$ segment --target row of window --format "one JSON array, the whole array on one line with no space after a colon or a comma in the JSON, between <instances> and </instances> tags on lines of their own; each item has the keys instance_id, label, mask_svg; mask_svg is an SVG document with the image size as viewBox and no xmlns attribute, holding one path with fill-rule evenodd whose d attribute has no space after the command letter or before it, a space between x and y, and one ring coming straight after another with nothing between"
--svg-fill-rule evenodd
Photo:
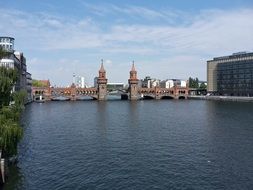
<instances>
[{"instance_id":1,"label":"row of window","mask_svg":"<svg viewBox=\"0 0 253 190\"><path fill-rule=\"evenodd\" d=\"M218 70L217 72L218 76L219 74L222 75L226 75L241 74L253 74L253 68L251 69L243 69L237 70L233 69L229 70Z\"/></svg>"},{"instance_id":2,"label":"row of window","mask_svg":"<svg viewBox=\"0 0 253 190\"><path fill-rule=\"evenodd\" d=\"M242 89L247 88L248 89L249 88L253 88L253 85L251 84L243 84L245 85L241 84L237 84L239 85L233 84L235 85L219 85L218 88L221 89L227 89L225 88L234 89Z\"/></svg>"},{"instance_id":3,"label":"row of window","mask_svg":"<svg viewBox=\"0 0 253 190\"><path fill-rule=\"evenodd\" d=\"M0 42L13 43L14 43L14 39L8 38L0 38Z\"/></svg>"},{"instance_id":4,"label":"row of window","mask_svg":"<svg viewBox=\"0 0 253 190\"><path fill-rule=\"evenodd\" d=\"M253 84L253 81L251 80L247 80L239 79L241 80L228 81L230 80L222 81L218 81L217 83L218 85L222 85L227 84L227 85L242 84Z\"/></svg>"},{"instance_id":5,"label":"row of window","mask_svg":"<svg viewBox=\"0 0 253 190\"><path fill-rule=\"evenodd\" d=\"M243 56L232 57L228 57L225 59L214 58L214 61L217 61L219 63L231 63L240 61L240 62L242 61L253 60L252 52L249 56L249 53L247 56L243 55Z\"/></svg>"},{"instance_id":6,"label":"row of window","mask_svg":"<svg viewBox=\"0 0 253 190\"><path fill-rule=\"evenodd\" d=\"M217 76L217 81L230 80L237 79L235 80L240 79L249 79L249 80L253 79L253 75L248 75L250 74L245 75L241 74L243 75L225 75Z\"/></svg>"},{"instance_id":7,"label":"row of window","mask_svg":"<svg viewBox=\"0 0 253 190\"><path fill-rule=\"evenodd\" d=\"M248 60L248 61L232 62L226 63L222 63L218 64L218 68L222 69L223 67L223 69L234 68L236 69L241 68L249 68L247 67L252 68L253 66L253 60Z\"/></svg>"},{"instance_id":8,"label":"row of window","mask_svg":"<svg viewBox=\"0 0 253 190\"><path fill-rule=\"evenodd\" d=\"M12 63L6 62L8 63L4 62L1 62L0 65L1 66L8 68L10 68L14 69L14 64Z\"/></svg>"},{"instance_id":9,"label":"row of window","mask_svg":"<svg viewBox=\"0 0 253 190\"><path fill-rule=\"evenodd\" d=\"M2 49L9 50L13 50L13 46L12 45L4 44L0 44L0 46Z\"/></svg>"}]
</instances>

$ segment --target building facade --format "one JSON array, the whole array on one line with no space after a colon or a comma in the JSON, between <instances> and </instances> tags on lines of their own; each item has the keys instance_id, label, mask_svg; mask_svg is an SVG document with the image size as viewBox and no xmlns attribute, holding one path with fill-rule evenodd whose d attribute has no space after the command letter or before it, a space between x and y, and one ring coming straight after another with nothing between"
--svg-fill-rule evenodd
<instances>
[{"instance_id":1,"label":"building facade","mask_svg":"<svg viewBox=\"0 0 253 190\"><path fill-rule=\"evenodd\" d=\"M14 41L15 39L11 37L0 37L0 47L6 51L9 52L13 53L14 51Z\"/></svg>"},{"instance_id":2,"label":"building facade","mask_svg":"<svg viewBox=\"0 0 253 190\"><path fill-rule=\"evenodd\" d=\"M123 90L124 88L124 83L107 83L107 89L108 91L119 90Z\"/></svg>"},{"instance_id":3,"label":"building facade","mask_svg":"<svg viewBox=\"0 0 253 190\"><path fill-rule=\"evenodd\" d=\"M158 79L152 78L149 76L147 76L139 82L141 82L141 87L144 88L149 88L156 87L160 86L160 80Z\"/></svg>"},{"instance_id":4,"label":"building facade","mask_svg":"<svg viewBox=\"0 0 253 190\"><path fill-rule=\"evenodd\" d=\"M94 82L93 87L97 87L97 85L98 77L94 77Z\"/></svg>"},{"instance_id":5,"label":"building facade","mask_svg":"<svg viewBox=\"0 0 253 190\"><path fill-rule=\"evenodd\" d=\"M187 82L185 80L175 79L166 79L168 80L164 80L160 82L160 87L163 88L171 88L175 86L181 87L185 87L187 86Z\"/></svg>"},{"instance_id":6,"label":"building facade","mask_svg":"<svg viewBox=\"0 0 253 190\"><path fill-rule=\"evenodd\" d=\"M82 88L86 88L87 86L85 83L85 78L81 76L77 76L76 79L76 83L75 83L77 87Z\"/></svg>"},{"instance_id":7,"label":"building facade","mask_svg":"<svg viewBox=\"0 0 253 190\"><path fill-rule=\"evenodd\" d=\"M18 80L13 88L13 91L26 90L28 95L27 99L27 103L28 102L30 101L31 93L31 74L27 72L26 58L25 57L22 52L15 51L14 48L14 41L15 39L11 37L0 37L0 48L7 52L6 56L2 59L0 61L0 66L1 66L12 69L16 69L18 73Z\"/></svg>"},{"instance_id":8,"label":"building facade","mask_svg":"<svg viewBox=\"0 0 253 190\"><path fill-rule=\"evenodd\" d=\"M210 92L216 93L220 95L237 96L253 96L253 52L249 53L244 52L240 52L227 56L219 57L212 59L214 60L207 61L207 91Z\"/></svg>"}]
</instances>

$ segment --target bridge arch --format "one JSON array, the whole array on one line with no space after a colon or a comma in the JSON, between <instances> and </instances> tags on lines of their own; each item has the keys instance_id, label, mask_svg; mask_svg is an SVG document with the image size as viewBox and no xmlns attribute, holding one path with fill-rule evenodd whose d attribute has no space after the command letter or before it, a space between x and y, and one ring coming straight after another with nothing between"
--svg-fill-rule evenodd
<instances>
[{"instance_id":1,"label":"bridge arch","mask_svg":"<svg viewBox=\"0 0 253 190\"><path fill-rule=\"evenodd\" d=\"M93 100L97 100L98 98L94 96L90 95L85 95L83 96L76 96L76 100L81 101Z\"/></svg>"},{"instance_id":2,"label":"bridge arch","mask_svg":"<svg viewBox=\"0 0 253 190\"><path fill-rule=\"evenodd\" d=\"M143 95L143 98L142 99L146 100L150 100L155 99L155 97L151 95Z\"/></svg>"},{"instance_id":3,"label":"bridge arch","mask_svg":"<svg viewBox=\"0 0 253 190\"><path fill-rule=\"evenodd\" d=\"M169 95L168 95L161 96L161 99L174 99L174 97Z\"/></svg>"},{"instance_id":4,"label":"bridge arch","mask_svg":"<svg viewBox=\"0 0 253 190\"><path fill-rule=\"evenodd\" d=\"M184 96L179 96L178 99L186 99L186 97Z\"/></svg>"}]
</instances>

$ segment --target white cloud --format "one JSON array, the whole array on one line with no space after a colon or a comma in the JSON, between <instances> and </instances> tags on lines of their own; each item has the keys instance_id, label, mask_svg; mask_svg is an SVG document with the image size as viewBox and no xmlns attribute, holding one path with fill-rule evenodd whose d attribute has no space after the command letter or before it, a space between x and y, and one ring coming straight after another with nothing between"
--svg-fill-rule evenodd
<instances>
[{"instance_id":1,"label":"white cloud","mask_svg":"<svg viewBox=\"0 0 253 190\"><path fill-rule=\"evenodd\" d=\"M137 62L137 68L142 68L141 72L149 74L168 78L173 72L181 78L185 78L191 75L198 76L203 79L205 78L205 61L215 56L230 54L234 52L243 50L252 51L253 31L253 9L223 10L205 10L198 14L189 16L188 13L183 13L179 11L170 12L150 10L144 7L120 7L113 5L109 5L105 7L94 6L86 4L92 11L104 16L112 11L116 20L119 13L131 16L128 21L117 23L102 23L94 18L88 16L79 19L69 18L42 13L30 13L13 10L6 10L0 9L1 15L0 19L2 35L12 36L28 51L37 51L44 55L39 56L38 53L35 58L30 60L31 67L33 72L41 76L47 73L49 78L60 81L60 73L58 80L52 72L36 71L37 65L45 61L45 52L48 56L47 60L53 57L54 51L68 51L68 56L73 52L75 62L71 62L70 66L72 67L85 69L92 73L97 73L97 67L93 66L91 70L83 65L89 62L85 60L87 55L93 58L93 63L105 55L108 57L108 61L105 65L115 67L117 61L111 61L116 58L124 60L118 62L124 63L121 67L128 68L128 62L135 57L144 59ZM60 57L54 59L50 64L57 65L57 61L67 68L69 65L70 57L66 58L63 52ZM160 22L157 24L148 21L153 19L172 20L168 22ZM115 81L120 75L111 67L112 77ZM141 17L146 21L141 23L135 23L134 17ZM182 18L186 20L177 25L173 24ZM66 69L63 73L71 75L73 72ZM78 55L74 52L82 50L82 54ZM56 68L53 72L59 72Z\"/></svg>"}]
</instances>

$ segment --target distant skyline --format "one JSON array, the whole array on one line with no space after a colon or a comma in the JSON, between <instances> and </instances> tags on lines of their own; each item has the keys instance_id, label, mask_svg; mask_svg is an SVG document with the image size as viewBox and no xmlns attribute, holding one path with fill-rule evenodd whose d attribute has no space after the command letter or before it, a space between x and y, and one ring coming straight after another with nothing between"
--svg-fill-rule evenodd
<instances>
[{"instance_id":1,"label":"distant skyline","mask_svg":"<svg viewBox=\"0 0 253 190\"><path fill-rule=\"evenodd\" d=\"M209 1L195 0L179 1L155 0L110 0L106 1L90 0L63 0L59 1L43 0L1 0L0 5L0 36L9 36L15 38L15 50L24 52L27 59L28 70L34 79L50 79L51 85L66 86L72 82L72 75L84 76L89 85L93 84L94 77L98 75L98 69L103 58L109 82L120 82L127 83L132 62L134 59L139 78L143 78L148 75L152 77L161 79L174 78L186 79L190 77L197 77L201 80L206 80L206 61L218 56L229 55L236 52L247 51L253 51L253 19L253 0L215 0Z\"/></svg>"}]
</instances>

